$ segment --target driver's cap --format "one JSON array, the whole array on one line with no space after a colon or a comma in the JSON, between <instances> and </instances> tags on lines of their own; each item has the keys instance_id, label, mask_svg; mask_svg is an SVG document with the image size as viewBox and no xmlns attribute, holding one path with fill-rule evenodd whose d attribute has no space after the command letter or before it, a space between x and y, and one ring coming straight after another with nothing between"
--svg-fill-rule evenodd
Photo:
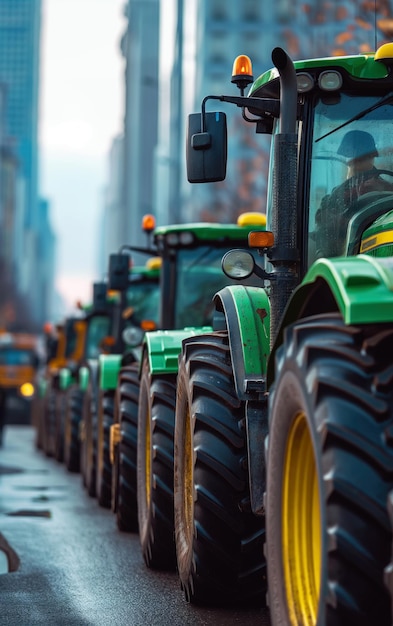
<instances>
[{"instance_id":1,"label":"driver's cap","mask_svg":"<svg viewBox=\"0 0 393 626\"><path fill-rule=\"evenodd\" d=\"M338 154L347 158L350 160L362 158L367 156L372 157L378 156L378 152L373 138L371 134L367 132L358 130L354 130L346 133L342 140L337 152Z\"/></svg>"}]
</instances>

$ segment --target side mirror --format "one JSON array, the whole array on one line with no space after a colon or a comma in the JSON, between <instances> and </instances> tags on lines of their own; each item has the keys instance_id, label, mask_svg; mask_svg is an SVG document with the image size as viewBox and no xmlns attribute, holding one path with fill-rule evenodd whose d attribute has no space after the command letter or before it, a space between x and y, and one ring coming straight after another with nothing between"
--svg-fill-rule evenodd
<instances>
[{"instance_id":1,"label":"side mirror","mask_svg":"<svg viewBox=\"0 0 393 626\"><path fill-rule=\"evenodd\" d=\"M98 283L93 283L93 304L94 308L101 308L99 307L106 303L107 285L106 283L102 282Z\"/></svg>"},{"instance_id":2,"label":"side mirror","mask_svg":"<svg viewBox=\"0 0 393 626\"><path fill-rule=\"evenodd\" d=\"M109 290L122 291L126 290L128 286L129 274L129 256L125 254L110 254L109 261L108 284Z\"/></svg>"},{"instance_id":3,"label":"side mirror","mask_svg":"<svg viewBox=\"0 0 393 626\"><path fill-rule=\"evenodd\" d=\"M190 183L214 182L224 180L226 175L227 151L227 131L226 114L222 112L211 112L207 113L197 113L189 115L188 120L187 142L186 149L187 173L187 178ZM202 130L202 119L204 119L204 127Z\"/></svg>"}]
</instances>

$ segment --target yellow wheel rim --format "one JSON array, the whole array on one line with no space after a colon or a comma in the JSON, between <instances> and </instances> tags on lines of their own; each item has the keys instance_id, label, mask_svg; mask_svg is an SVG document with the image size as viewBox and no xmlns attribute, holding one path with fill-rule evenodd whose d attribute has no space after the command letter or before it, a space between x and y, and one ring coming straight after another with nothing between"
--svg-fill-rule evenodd
<instances>
[{"instance_id":1,"label":"yellow wheel rim","mask_svg":"<svg viewBox=\"0 0 393 626\"><path fill-rule=\"evenodd\" d=\"M146 506L149 507L151 498L151 476L152 472L151 465L152 460L151 447L151 418L149 405L148 398L147 399L146 421L145 428L145 488Z\"/></svg>"},{"instance_id":2,"label":"yellow wheel rim","mask_svg":"<svg viewBox=\"0 0 393 626\"><path fill-rule=\"evenodd\" d=\"M193 448L191 432L190 414L188 404L185 417L185 426L184 457L184 500L183 504L184 508L184 513L185 531L187 535L188 546L192 540L193 528L194 504L193 489Z\"/></svg>"},{"instance_id":3,"label":"yellow wheel rim","mask_svg":"<svg viewBox=\"0 0 393 626\"><path fill-rule=\"evenodd\" d=\"M284 463L282 503L282 553L287 604L291 626L316 626L320 591L322 541L319 493L315 457L310 433L305 414L300 411L293 422L289 433Z\"/></svg>"}]
</instances>

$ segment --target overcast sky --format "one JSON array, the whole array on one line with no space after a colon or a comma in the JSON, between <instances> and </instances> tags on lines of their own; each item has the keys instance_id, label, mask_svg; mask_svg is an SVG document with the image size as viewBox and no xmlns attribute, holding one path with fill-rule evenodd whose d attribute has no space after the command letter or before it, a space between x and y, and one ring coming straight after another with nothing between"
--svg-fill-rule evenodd
<instances>
[{"instance_id":1,"label":"overcast sky","mask_svg":"<svg viewBox=\"0 0 393 626\"><path fill-rule=\"evenodd\" d=\"M109 148L113 137L121 131L124 108L124 88L123 81L124 63L119 50L119 45L126 23L123 11L125 0L43 0L40 115L40 180L41 194L49 199L51 206L51 222L57 237L56 287L71 304L80 299L86 301L92 294L92 281L102 278L95 274L98 222L101 214L103 189L107 180Z\"/></svg>"}]
</instances>

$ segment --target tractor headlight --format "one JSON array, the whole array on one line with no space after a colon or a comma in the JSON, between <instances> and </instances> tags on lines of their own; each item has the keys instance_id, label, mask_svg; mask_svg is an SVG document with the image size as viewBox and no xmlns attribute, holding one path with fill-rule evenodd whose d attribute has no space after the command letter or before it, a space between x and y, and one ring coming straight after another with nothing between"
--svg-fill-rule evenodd
<instances>
[{"instance_id":1,"label":"tractor headlight","mask_svg":"<svg viewBox=\"0 0 393 626\"><path fill-rule=\"evenodd\" d=\"M222 260L222 268L225 275L232 279L241 280L248 278L253 273L255 264L254 258L252 254L245 250L238 249L229 251L225 254Z\"/></svg>"},{"instance_id":2,"label":"tractor headlight","mask_svg":"<svg viewBox=\"0 0 393 626\"><path fill-rule=\"evenodd\" d=\"M342 85L342 77L340 73L336 71L324 71L319 75L318 82L320 88L326 91L336 91L340 89Z\"/></svg>"},{"instance_id":3,"label":"tractor headlight","mask_svg":"<svg viewBox=\"0 0 393 626\"><path fill-rule=\"evenodd\" d=\"M19 390L21 395L26 398L31 398L34 394L35 389L33 384L29 382L27 382L22 384Z\"/></svg>"},{"instance_id":4,"label":"tractor headlight","mask_svg":"<svg viewBox=\"0 0 393 626\"><path fill-rule=\"evenodd\" d=\"M122 337L123 340L128 346L133 347L137 346L142 343L144 335L144 331L140 328L135 326L131 326L123 330Z\"/></svg>"}]
</instances>

